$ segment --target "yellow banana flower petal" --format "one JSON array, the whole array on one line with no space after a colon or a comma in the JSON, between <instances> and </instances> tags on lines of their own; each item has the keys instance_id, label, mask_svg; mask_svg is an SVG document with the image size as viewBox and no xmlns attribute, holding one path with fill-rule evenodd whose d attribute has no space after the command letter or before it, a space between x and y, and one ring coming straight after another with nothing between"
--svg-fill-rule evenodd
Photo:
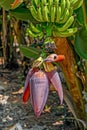
<instances>
[{"instance_id":1,"label":"yellow banana flower petal","mask_svg":"<svg viewBox=\"0 0 87 130\"><path fill-rule=\"evenodd\" d=\"M58 68L56 67L51 63L49 62L43 62L43 65L46 72L49 72L56 69Z\"/></svg>"},{"instance_id":2,"label":"yellow banana flower petal","mask_svg":"<svg viewBox=\"0 0 87 130\"><path fill-rule=\"evenodd\" d=\"M43 62L43 58L41 57L39 57L39 58L35 60L32 66L32 68L35 68L40 66Z\"/></svg>"}]
</instances>

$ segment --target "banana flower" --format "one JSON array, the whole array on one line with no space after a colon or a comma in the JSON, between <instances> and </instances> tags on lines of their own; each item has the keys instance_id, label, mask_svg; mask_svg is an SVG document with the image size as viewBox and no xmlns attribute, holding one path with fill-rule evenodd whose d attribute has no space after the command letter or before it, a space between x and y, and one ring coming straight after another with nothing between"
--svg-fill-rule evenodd
<instances>
[{"instance_id":1,"label":"banana flower","mask_svg":"<svg viewBox=\"0 0 87 130\"><path fill-rule=\"evenodd\" d=\"M64 55L60 55L52 54L50 55L45 59L42 61L46 64L43 65L45 66L43 70L40 70L39 67L34 68L30 69L27 75L25 82L24 89L23 97L23 101L25 104L28 100L30 96L32 106L34 110L35 115L38 117L40 116L42 111L43 111L45 105L48 97L50 86L50 84L52 84L57 92L59 97L60 103L61 106L63 102L63 93L61 81L58 74L57 70L56 70L54 66L53 68L51 64L52 69L51 67L51 69L47 69L50 67L51 62L55 62L60 61L65 59Z\"/></svg>"}]
</instances>

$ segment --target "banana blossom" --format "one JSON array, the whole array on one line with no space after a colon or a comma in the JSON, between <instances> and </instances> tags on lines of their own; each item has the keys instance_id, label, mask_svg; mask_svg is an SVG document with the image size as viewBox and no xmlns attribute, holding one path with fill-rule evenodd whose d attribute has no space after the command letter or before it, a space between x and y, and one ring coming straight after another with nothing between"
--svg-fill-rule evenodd
<instances>
[{"instance_id":1,"label":"banana blossom","mask_svg":"<svg viewBox=\"0 0 87 130\"><path fill-rule=\"evenodd\" d=\"M58 73L56 69L50 71L50 72L45 71L45 69L41 70L37 67L38 68L31 68L28 73L25 81L24 90L23 97L23 101L25 104L28 100L30 96L32 106L34 110L35 115L38 117L42 114L41 113L43 110L46 103L50 87L50 84L52 84L57 92L59 97L60 103L61 106L63 102L63 93L61 81L59 77ZM64 55L60 55L53 54L49 55L45 60L44 58L44 62L53 62L60 61L65 59Z\"/></svg>"}]
</instances>

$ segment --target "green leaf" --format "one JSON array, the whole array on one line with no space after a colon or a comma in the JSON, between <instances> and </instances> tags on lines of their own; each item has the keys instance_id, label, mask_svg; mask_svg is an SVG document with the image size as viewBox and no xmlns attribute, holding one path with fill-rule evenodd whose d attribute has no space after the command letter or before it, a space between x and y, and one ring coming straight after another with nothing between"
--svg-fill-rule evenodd
<instances>
[{"instance_id":1,"label":"green leaf","mask_svg":"<svg viewBox=\"0 0 87 130\"><path fill-rule=\"evenodd\" d=\"M4 0L0 1L1 8L2 6L5 10L9 10L11 8L11 4L15 1L13 0Z\"/></svg>"},{"instance_id":2,"label":"green leaf","mask_svg":"<svg viewBox=\"0 0 87 130\"><path fill-rule=\"evenodd\" d=\"M75 12L77 16L76 17L76 18L79 23L79 24L84 25L85 23L84 18L84 14L82 6L75 11Z\"/></svg>"},{"instance_id":3,"label":"green leaf","mask_svg":"<svg viewBox=\"0 0 87 130\"><path fill-rule=\"evenodd\" d=\"M83 27L81 31L78 31L80 32L76 34L74 47L76 51L79 56L85 59L87 59L87 28L85 27Z\"/></svg>"},{"instance_id":4,"label":"green leaf","mask_svg":"<svg viewBox=\"0 0 87 130\"><path fill-rule=\"evenodd\" d=\"M24 7L19 7L13 10L11 10L9 11L11 15L15 17L17 19L24 21L28 21L29 20L33 22L34 21L35 21L32 16L29 10L30 9L28 9Z\"/></svg>"},{"instance_id":5,"label":"green leaf","mask_svg":"<svg viewBox=\"0 0 87 130\"><path fill-rule=\"evenodd\" d=\"M20 47L21 54L22 52L24 56L28 58L34 58L35 59L39 57L39 53L40 51L36 48L23 46L20 46Z\"/></svg>"}]
</instances>

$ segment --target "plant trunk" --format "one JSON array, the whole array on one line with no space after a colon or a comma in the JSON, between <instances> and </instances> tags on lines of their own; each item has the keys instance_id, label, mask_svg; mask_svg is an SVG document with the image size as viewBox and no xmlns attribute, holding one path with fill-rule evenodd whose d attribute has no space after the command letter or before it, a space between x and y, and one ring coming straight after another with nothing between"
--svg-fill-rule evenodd
<instances>
[{"instance_id":1,"label":"plant trunk","mask_svg":"<svg viewBox=\"0 0 87 130\"><path fill-rule=\"evenodd\" d=\"M3 8L3 25L2 26L3 30L2 35L2 39L3 53L5 64L7 61L6 51L7 47L7 27L6 14L5 10Z\"/></svg>"},{"instance_id":2,"label":"plant trunk","mask_svg":"<svg viewBox=\"0 0 87 130\"><path fill-rule=\"evenodd\" d=\"M19 45L21 44L25 44L25 37L24 39L25 35L24 37L24 31L21 24L21 21L19 20L12 19L14 31L15 31L15 35L17 36L17 40Z\"/></svg>"},{"instance_id":3,"label":"plant trunk","mask_svg":"<svg viewBox=\"0 0 87 130\"><path fill-rule=\"evenodd\" d=\"M60 63L61 66L65 75L66 82L70 93L72 97L74 104L77 114L78 118L83 119L85 121L87 121L87 116L85 112L84 102L82 98L82 93L83 85L81 81L76 75L76 74L78 71L78 66L77 66L75 58L72 50L68 43L67 39L65 38L54 38L54 39L57 49L54 51L58 54L64 54L65 56L65 60Z\"/></svg>"}]
</instances>

